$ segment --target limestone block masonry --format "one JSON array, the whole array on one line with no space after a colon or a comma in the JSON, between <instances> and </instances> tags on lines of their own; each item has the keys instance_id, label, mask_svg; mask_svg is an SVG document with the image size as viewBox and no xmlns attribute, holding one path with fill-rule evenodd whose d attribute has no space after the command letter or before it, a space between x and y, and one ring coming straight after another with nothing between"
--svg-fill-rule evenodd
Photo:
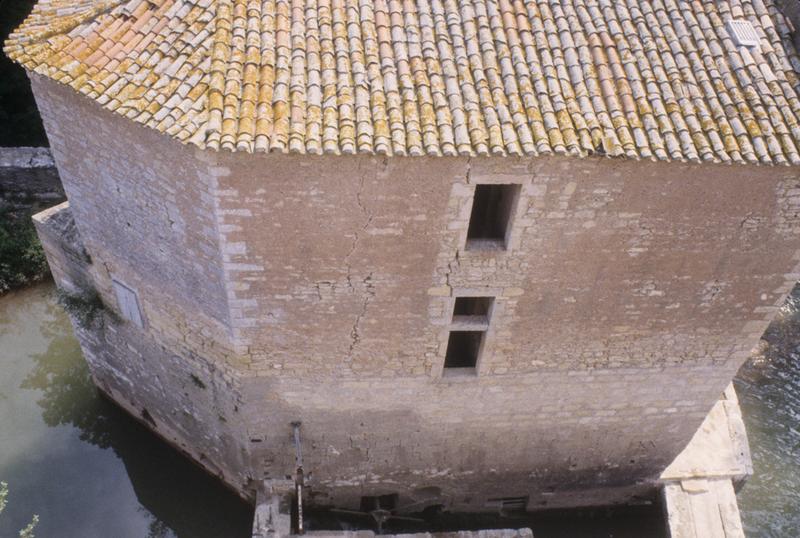
<instances>
[{"instance_id":1,"label":"limestone block masonry","mask_svg":"<svg viewBox=\"0 0 800 538\"><path fill-rule=\"evenodd\" d=\"M454 510L494 510L504 502L523 502L528 509L627 502L656 491L659 475L691 439L798 278L800 255L800 184L797 167L737 166L554 156L530 158L420 158L254 154L200 151L119 117L54 82L32 74L32 82L69 203L37 224L60 286L95 290L105 306L99 321L76 328L96 382L109 395L248 499L263 480L284 479L294 472L292 421L302 421L305 470L311 503L358 507L362 496L397 494L398 506L440 504ZM476 368L465 375L446 375L444 363L456 297L492 297L493 303ZM475 189L478 184L517 184L505 249L465 249ZM66 242L48 220L74 219L74 239ZM78 241L86 256L72 256Z\"/></svg>"}]
</instances>

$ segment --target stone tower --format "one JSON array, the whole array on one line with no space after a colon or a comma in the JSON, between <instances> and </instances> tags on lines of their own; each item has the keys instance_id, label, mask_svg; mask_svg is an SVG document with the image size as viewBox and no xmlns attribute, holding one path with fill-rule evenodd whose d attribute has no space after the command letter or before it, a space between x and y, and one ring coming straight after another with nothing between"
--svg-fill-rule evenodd
<instances>
[{"instance_id":1,"label":"stone tower","mask_svg":"<svg viewBox=\"0 0 800 538\"><path fill-rule=\"evenodd\" d=\"M69 202L37 216L37 226L59 286L85 307L74 326L99 389L245 497L252 497L255 483L294 474L293 422L302 422L306 479L313 503L357 507L362 497L396 495L399 504L440 504L452 509L540 508L625 502L655 489L659 475L687 443L749 353L798 276L800 229L798 58L786 22L770 1L598 3L503 0L104 0L42 0L5 49L28 70Z\"/></svg>"}]
</instances>

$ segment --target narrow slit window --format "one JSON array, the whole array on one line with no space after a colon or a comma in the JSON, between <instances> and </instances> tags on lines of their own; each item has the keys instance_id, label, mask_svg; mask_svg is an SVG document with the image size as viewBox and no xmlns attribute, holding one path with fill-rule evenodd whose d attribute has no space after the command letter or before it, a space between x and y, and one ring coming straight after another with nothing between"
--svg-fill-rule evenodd
<instances>
[{"instance_id":1,"label":"narrow slit window","mask_svg":"<svg viewBox=\"0 0 800 538\"><path fill-rule=\"evenodd\" d=\"M478 360L483 341L484 335L484 331L463 331L455 330L450 332L444 366L445 369L474 369L477 365Z\"/></svg>"},{"instance_id":2,"label":"narrow slit window","mask_svg":"<svg viewBox=\"0 0 800 538\"><path fill-rule=\"evenodd\" d=\"M519 190L519 185L511 184L479 184L475 189L467 236L467 249L482 248L506 248L509 229Z\"/></svg>"}]
</instances>

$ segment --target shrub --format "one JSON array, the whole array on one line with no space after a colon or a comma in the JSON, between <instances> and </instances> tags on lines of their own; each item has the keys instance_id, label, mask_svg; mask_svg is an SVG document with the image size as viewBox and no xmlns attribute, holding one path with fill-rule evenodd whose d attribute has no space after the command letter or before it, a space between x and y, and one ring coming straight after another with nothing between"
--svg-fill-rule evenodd
<instances>
[{"instance_id":1,"label":"shrub","mask_svg":"<svg viewBox=\"0 0 800 538\"><path fill-rule=\"evenodd\" d=\"M24 211L17 212L0 208L0 293L30 283L40 280L49 274L47 263L44 252L37 236L29 213Z\"/></svg>"}]
</instances>

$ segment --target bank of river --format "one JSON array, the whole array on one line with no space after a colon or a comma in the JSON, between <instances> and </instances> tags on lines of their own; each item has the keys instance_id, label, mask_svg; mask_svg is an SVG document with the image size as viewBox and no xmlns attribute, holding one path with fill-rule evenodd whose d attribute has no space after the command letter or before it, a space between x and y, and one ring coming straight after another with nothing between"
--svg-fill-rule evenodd
<instances>
[{"instance_id":1,"label":"bank of river","mask_svg":"<svg viewBox=\"0 0 800 538\"><path fill-rule=\"evenodd\" d=\"M81 538L102 537L160 538L165 537L232 538L248 536L253 509L163 443L112 404L100 397L92 384L66 316L56 302L55 292L51 282L0 297L0 479L10 483L10 503L0 519L0 536L13 536L35 513L40 515L37 537ZM750 537L797 536L800 505L797 463L800 373L795 347L774 345L766 348L763 361L748 369L738 384L753 447L757 475L741 494L744 520ZM449 527L481 525L533 526L536 538L623 538L664 536L660 507L655 505L636 509L541 515L532 519L499 521L495 518L470 519L446 518L440 524ZM776 342L791 338L800 343L800 336L785 328L800 324L793 313L785 310L781 322L784 328ZM356 525L359 520L326 520L327 525Z\"/></svg>"}]
</instances>

